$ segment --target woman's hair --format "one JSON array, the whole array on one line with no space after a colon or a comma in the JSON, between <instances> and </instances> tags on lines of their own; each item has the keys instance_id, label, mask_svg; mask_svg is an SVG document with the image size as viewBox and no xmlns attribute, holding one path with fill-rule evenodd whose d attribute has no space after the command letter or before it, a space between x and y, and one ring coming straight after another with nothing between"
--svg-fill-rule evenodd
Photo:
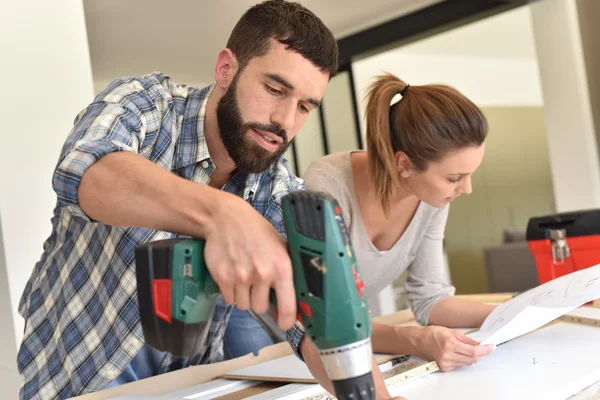
<instances>
[{"instance_id":1,"label":"woman's hair","mask_svg":"<svg viewBox=\"0 0 600 400\"><path fill-rule=\"evenodd\" d=\"M387 215L398 183L398 173L395 163L395 153L401 151L406 154L417 170L426 170L429 162L441 160L449 152L471 146L477 147L484 143L488 130L487 121L479 108L463 95L453 88L443 85L409 86L394 75L386 74L378 77L369 89L366 113L367 131L366 135L370 178ZM402 93L402 98L391 106L392 99Z\"/></svg>"}]
</instances>

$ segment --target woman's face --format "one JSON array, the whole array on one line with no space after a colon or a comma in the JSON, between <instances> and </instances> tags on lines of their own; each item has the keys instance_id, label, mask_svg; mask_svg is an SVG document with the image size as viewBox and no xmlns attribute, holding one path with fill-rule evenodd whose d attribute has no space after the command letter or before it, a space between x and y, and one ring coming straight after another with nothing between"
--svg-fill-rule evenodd
<instances>
[{"instance_id":1,"label":"woman's face","mask_svg":"<svg viewBox=\"0 0 600 400\"><path fill-rule=\"evenodd\" d=\"M485 144L478 147L467 147L450 153L437 162L430 162L424 172L413 169L401 173L401 180L403 188L416 196L422 201L432 206L442 208L464 193L468 194L472 193L471 178L472 174L478 169L483 160L485 149Z\"/></svg>"}]
</instances>

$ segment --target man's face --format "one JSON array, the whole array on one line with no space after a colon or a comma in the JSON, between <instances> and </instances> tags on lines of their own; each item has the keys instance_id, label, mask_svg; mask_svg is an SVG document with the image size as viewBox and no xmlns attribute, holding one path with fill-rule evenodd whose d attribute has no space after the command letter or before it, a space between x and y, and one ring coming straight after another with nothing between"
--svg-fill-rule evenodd
<instances>
[{"instance_id":1,"label":"man's face","mask_svg":"<svg viewBox=\"0 0 600 400\"><path fill-rule=\"evenodd\" d=\"M275 41L265 56L252 58L242 70L238 72L217 106L217 120L222 141L230 156L240 170L251 173L264 171L284 153L305 122L308 114L318 107L329 79L328 75L298 53L286 50L284 45Z\"/></svg>"}]
</instances>

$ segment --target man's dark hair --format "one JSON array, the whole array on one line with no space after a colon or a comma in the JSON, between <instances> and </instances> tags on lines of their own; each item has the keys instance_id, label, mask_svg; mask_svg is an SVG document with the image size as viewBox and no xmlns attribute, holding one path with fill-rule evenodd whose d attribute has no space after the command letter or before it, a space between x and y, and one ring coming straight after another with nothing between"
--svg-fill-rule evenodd
<instances>
[{"instance_id":1,"label":"man's dark hair","mask_svg":"<svg viewBox=\"0 0 600 400\"><path fill-rule=\"evenodd\" d=\"M290 50L297 52L310 61L324 72L329 74L330 79L338 73L338 50L337 43L332 33L316 15L297 2L290 2L282 0L267 0L248 9L235 26L227 43L227 47L233 52L239 63L239 69L242 70L252 58L265 55L268 51L272 40L276 40L285 45Z\"/></svg>"}]
</instances>

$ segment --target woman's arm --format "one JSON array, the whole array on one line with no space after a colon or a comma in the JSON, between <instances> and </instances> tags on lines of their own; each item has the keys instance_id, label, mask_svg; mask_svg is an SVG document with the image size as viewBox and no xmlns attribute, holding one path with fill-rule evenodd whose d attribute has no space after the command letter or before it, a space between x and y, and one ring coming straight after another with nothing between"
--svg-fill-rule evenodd
<instances>
[{"instance_id":1,"label":"woman's arm","mask_svg":"<svg viewBox=\"0 0 600 400\"><path fill-rule=\"evenodd\" d=\"M479 361L495 349L493 345L480 346L477 342L460 332L445 327L435 326L398 326L394 327L381 324L373 323L373 331L372 340L374 352L393 354L408 354L418 356L428 360L433 360L437 362L441 371L446 372L462 366L474 364Z\"/></svg>"},{"instance_id":2,"label":"woman's arm","mask_svg":"<svg viewBox=\"0 0 600 400\"><path fill-rule=\"evenodd\" d=\"M415 326L391 326L376 322L372 322L372 345L374 353L395 354L416 354L416 349L412 343L414 338L416 337L421 329L421 327Z\"/></svg>"},{"instance_id":3,"label":"woman's arm","mask_svg":"<svg viewBox=\"0 0 600 400\"><path fill-rule=\"evenodd\" d=\"M461 366L473 364L493 351L494 346L480 346L477 342L463 334L447 327L462 327L479 326L494 307L453 297L454 289L444 278L443 239L448 210L447 206L435 214L428 223L428 227L419 246L415 257L408 270L407 290L411 307L417 321L424 326L412 327L392 327L374 323L372 341L375 352L416 355L438 363L442 371L448 371Z\"/></svg>"},{"instance_id":4,"label":"woman's arm","mask_svg":"<svg viewBox=\"0 0 600 400\"><path fill-rule=\"evenodd\" d=\"M480 327L483 322L496 306L450 296L442 299L432 309L429 316L429 324L443 326L451 328L471 328Z\"/></svg>"}]
</instances>

